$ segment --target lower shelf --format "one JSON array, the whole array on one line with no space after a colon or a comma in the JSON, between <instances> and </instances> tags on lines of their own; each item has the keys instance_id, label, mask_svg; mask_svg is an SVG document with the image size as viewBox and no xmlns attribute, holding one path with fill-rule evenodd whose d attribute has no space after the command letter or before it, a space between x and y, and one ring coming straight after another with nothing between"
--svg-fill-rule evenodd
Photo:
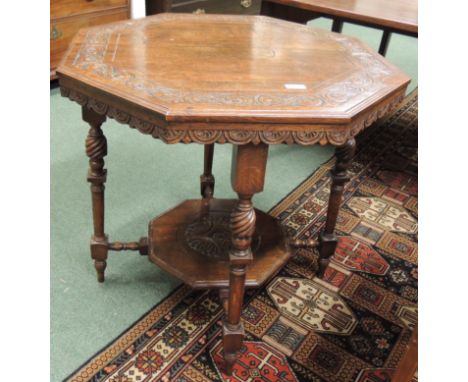
<instances>
[{"instance_id":1,"label":"lower shelf","mask_svg":"<svg viewBox=\"0 0 468 382\"><path fill-rule=\"evenodd\" d=\"M207 200L187 200L174 208L151 221L149 227L149 259L166 271L188 284L194 288L220 288L227 287L229 283L229 259L228 254L231 247L231 233L229 227L229 216L237 201L222 199L211 199ZM245 284L249 287L257 287L261 285L273 274L277 272L292 255L278 221L261 211L256 209L256 229L252 243L253 262L248 269Z\"/></svg>"}]
</instances>

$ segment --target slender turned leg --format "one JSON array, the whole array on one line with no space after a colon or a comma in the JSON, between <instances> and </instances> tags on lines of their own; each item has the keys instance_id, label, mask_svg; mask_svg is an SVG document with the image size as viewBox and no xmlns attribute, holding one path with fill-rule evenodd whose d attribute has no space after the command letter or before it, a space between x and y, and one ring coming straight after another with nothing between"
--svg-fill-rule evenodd
<instances>
[{"instance_id":1,"label":"slender turned leg","mask_svg":"<svg viewBox=\"0 0 468 382\"><path fill-rule=\"evenodd\" d=\"M213 197L215 180L212 174L212 169L214 149L214 144L206 144L204 147L204 173L200 176L201 190L201 194L203 198L209 198Z\"/></svg>"},{"instance_id":2,"label":"slender turned leg","mask_svg":"<svg viewBox=\"0 0 468 382\"><path fill-rule=\"evenodd\" d=\"M250 246L255 229L255 212L252 202L253 195L263 190L266 165L268 150L268 146L263 144L257 145L250 144L241 146L234 146L233 150L232 171L232 187L238 194L239 200L231 215L232 249L230 255L230 270L227 317L223 325L223 342L225 365L225 371L228 375L232 374L234 364L237 356L237 352L241 349L244 333L241 317L245 285L246 270L253 258Z\"/></svg>"},{"instance_id":3,"label":"slender turned leg","mask_svg":"<svg viewBox=\"0 0 468 382\"><path fill-rule=\"evenodd\" d=\"M384 30L378 52L383 56L385 56L387 52L391 36L391 32L387 30Z\"/></svg>"},{"instance_id":4,"label":"slender turned leg","mask_svg":"<svg viewBox=\"0 0 468 382\"><path fill-rule=\"evenodd\" d=\"M343 25L343 21L338 19L334 19L332 25L332 29L331 29L333 32L342 33Z\"/></svg>"},{"instance_id":5,"label":"slender turned leg","mask_svg":"<svg viewBox=\"0 0 468 382\"><path fill-rule=\"evenodd\" d=\"M222 304L224 310L227 315L228 310L228 306L229 290L228 288L223 288L219 290L219 298Z\"/></svg>"},{"instance_id":6,"label":"slender turned leg","mask_svg":"<svg viewBox=\"0 0 468 382\"><path fill-rule=\"evenodd\" d=\"M106 177L106 169L104 169L104 158L107 154L107 144L106 139L101 129L101 126L107 118L83 106L82 111L83 120L87 122L91 126L86 140L86 153L89 158L89 169L87 179L91 184L93 218L94 234L91 239L91 256L94 260L98 282L104 282L104 274L108 250L108 240L104 230L104 193Z\"/></svg>"},{"instance_id":7,"label":"slender turned leg","mask_svg":"<svg viewBox=\"0 0 468 382\"><path fill-rule=\"evenodd\" d=\"M325 227L319 236L319 276L323 276L325 270L328 265L330 256L334 254L338 241L335 231L335 227L341 203L345 183L349 180L347 173L348 168L354 155L356 144L353 137L343 145L336 148L336 162L335 167L332 172L332 181Z\"/></svg>"}]
</instances>

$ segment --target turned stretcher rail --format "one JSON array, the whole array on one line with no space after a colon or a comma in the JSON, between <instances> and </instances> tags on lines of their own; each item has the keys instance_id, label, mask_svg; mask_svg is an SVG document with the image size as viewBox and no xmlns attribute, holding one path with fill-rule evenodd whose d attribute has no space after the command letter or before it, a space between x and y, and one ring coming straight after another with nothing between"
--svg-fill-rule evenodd
<instances>
[{"instance_id":1,"label":"turned stretcher rail","mask_svg":"<svg viewBox=\"0 0 468 382\"><path fill-rule=\"evenodd\" d=\"M108 243L108 249L114 251L122 251L124 250L139 251L141 255L147 255L148 253L148 240L146 237L142 237L138 242L112 242Z\"/></svg>"},{"instance_id":2,"label":"turned stretcher rail","mask_svg":"<svg viewBox=\"0 0 468 382\"><path fill-rule=\"evenodd\" d=\"M314 248L318 246L318 241L311 239L302 240L300 239L288 239L288 242L289 246L296 248Z\"/></svg>"}]
</instances>

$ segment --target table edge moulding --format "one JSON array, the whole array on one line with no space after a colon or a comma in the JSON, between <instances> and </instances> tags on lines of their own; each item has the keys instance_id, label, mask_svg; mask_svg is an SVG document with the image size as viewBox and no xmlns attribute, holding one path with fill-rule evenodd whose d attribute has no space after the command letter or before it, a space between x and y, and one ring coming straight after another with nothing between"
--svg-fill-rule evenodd
<instances>
[{"instance_id":1,"label":"table edge moulding","mask_svg":"<svg viewBox=\"0 0 468 382\"><path fill-rule=\"evenodd\" d=\"M144 80L135 82L124 70L110 78L98 79L94 76L91 81L64 61L59 68L61 91L63 95L104 115L108 116L168 143L188 142L205 143L226 143L241 144L262 142L267 144L292 143L306 145L318 143L340 145L382 116L402 100L409 80L401 71L372 52L369 48L354 38L332 34L338 42L364 65L373 65L373 70L359 72L358 78L344 83L313 96L300 93L275 98L275 94L217 94L213 96L198 92L193 94L189 90L181 96L176 89L167 89L157 84L147 84ZM383 86L374 94L352 108L341 112L327 113L326 107L332 108L342 104L363 91L362 84L370 81L383 82L390 68L393 75L399 74L399 87ZM130 27L137 22L144 25L153 21L180 20L192 15L174 14L161 14L144 19L106 25L106 31ZM152 102L125 93L113 84L120 81L144 92L146 87L154 86L146 91L158 90L158 102ZM227 107L204 111L180 109L180 99L186 100L192 98L199 99L205 97L208 102ZM276 24L286 22L263 16L236 16L205 15L197 17L236 21L255 18L256 22ZM114 73L118 68L88 58L79 52L74 61L81 59L85 68L92 62L100 72ZM299 24L287 22L288 27L313 33L314 29ZM83 38L83 34L104 29L99 27L82 30L74 39ZM243 102L249 107L245 110L229 107ZM260 109L268 105L277 106L274 111ZM307 105L320 105L320 109L313 108L307 109ZM173 102L169 109L161 102ZM93 46L93 55L97 55Z\"/></svg>"}]
</instances>

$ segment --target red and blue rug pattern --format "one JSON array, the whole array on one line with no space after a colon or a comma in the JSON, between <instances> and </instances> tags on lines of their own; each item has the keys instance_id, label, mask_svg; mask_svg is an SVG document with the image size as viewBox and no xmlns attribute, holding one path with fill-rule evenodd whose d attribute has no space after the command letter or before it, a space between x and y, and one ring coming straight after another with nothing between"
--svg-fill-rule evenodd
<instances>
[{"instance_id":1,"label":"red and blue rug pattern","mask_svg":"<svg viewBox=\"0 0 468 382\"><path fill-rule=\"evenodd\" d=\"M66 380L76 382L285 382L389 382L405 352L418 317L417 212L417 93L413 93L388 117L358 136L358 150L350 170L351 179L345 190L342 210L339 215L337 229L341 241L322 280L315 277L317 252L300 249L284 268L260 289L248 291L242 316L246 337L232 376L228 377L222 373L221 321L224 313L216 291L195 291L186 286L180 287L137 322L110 345L88 361ZM299 239L316 238L324 224L330 183L330 172L335 160L329 160L271 210L270 214L278 218L290 235Z\"/></svg>"}]
</instances>

